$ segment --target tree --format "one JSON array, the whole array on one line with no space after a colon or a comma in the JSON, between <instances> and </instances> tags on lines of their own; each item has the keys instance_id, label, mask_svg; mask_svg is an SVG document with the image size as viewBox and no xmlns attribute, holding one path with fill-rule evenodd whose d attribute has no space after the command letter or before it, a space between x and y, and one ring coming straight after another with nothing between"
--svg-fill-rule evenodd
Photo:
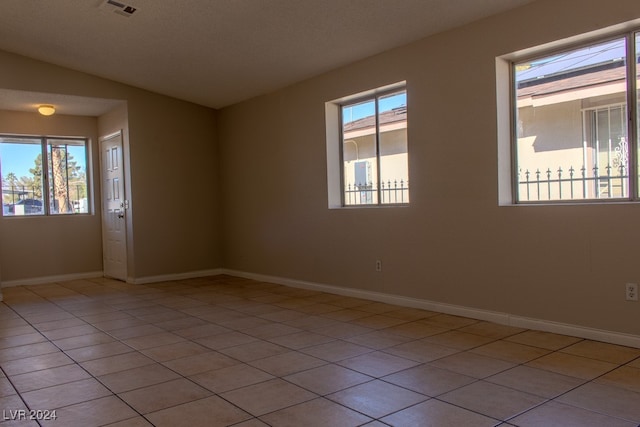
<instances>
[{"instance_id":1,"label":"tree","mask_svg":"<svg viewBox=\"0 0 640 427\"><path fill-rule=\"evenodd\" d=\"M18 179L15 173L11 172L10 172L6 175L5 180L5 181L9 186L10 187L15 187L18 180Z\"/></svg>"},{"instance_id":2,"label":"tree","mask_svg":"<svg viewBox=\"0 0 640 427\"><path fill-rule=\"evenodd\" d=\"M65 146L51 146L50 159L50 168L49 175L51 180L50 185L56 204L59 213L64 213L71 212L72 208L69 195L69 175L74 175L77 170L74 166L70 166L69 163L76 163L67 161L69 157Z\"/></svg>"},{"instance_id":3,"label":"tree","mask_svg":"<svg viewBox=\"0 0 640 427\"><path fill-rule=\"evenodd\" d=\"M14 202L14 192L18 186L18 179L15 173L9 172L6 176L2 184L3 190L3 202L12 203ZM5 194L5 190L9 190L11 191Z\"/></svg>"},{"instance_id":4,"label":"tree","mask_svg":"<svg viewBox=\"0 0 640 427\"><path fill-rule=\"evenodd\" d=\"M34 161L35 165L34 168L29 169L29 171L32 175L31 182L31 187L33 191L33 198L42 199L42 155L38 154ZM29 177L21 177L27 182L29 181Z\"/></svg>"},{"instance_id":5,"label":"tree","mask_svg":"<svg viewBox=\"0 0 640 427\"><path fill-rule=\"evenodd\" d=\"M82 178L84 174L71 154L67 152L67 145L50 145L49 150L48 169L50 194L59 213L67 213L72 211L72 207L70 193L70 181ZM34 198L42 198L42 155L38 154L34 161L34 167L28 171L33 175L32 186L34 193ZM86 180L82 180L81 188L75 188L76 199L80 198L80 194L86 194ZM27 182L30 178L23 177Z\"/></svg>"}]
</instances>

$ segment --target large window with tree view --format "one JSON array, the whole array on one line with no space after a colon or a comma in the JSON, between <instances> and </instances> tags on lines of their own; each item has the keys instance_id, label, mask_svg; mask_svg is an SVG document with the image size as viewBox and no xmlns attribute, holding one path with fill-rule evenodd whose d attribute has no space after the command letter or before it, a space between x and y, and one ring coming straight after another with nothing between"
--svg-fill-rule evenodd
<instances>
[{"instance_id":1,"label":"large window with tree view","mask_svg":"<svg viewBox=\"0 0 640 427\"><path fill-rule=\"evenodd\" d=\"M89 212L89 202L87 168L87 138L40 137L1 135L0 140L0 173L2 180L2 216L78 214Z\"/></svg>"},{"instance_id":2,"label":"large window with tree view","mask_svg":"<svg viewBox=\"0 0 640 427\"><path fill-rule=\"evenodd\" d=\"M515 190L517 203L588 200L601 201L637 200L639 196L638 187L637 144L633 135L637 135L638 117L632 113L637 110L638 48L640 37L637 33L629 33L568 50L549 52L540 56L513 63L514 110Z\"/></svg>"}]
</instances>

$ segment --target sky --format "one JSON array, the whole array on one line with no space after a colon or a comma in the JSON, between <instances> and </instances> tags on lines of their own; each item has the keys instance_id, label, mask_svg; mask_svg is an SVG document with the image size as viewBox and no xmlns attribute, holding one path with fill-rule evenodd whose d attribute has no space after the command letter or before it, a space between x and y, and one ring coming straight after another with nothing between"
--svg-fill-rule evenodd
<instances>
[{"instance_id":1,"label":"sky","mask_svg":"<svg viewBox=\"0 0 640 427\"><path fill-rule=\"evenodd\" d=\"M24 176L29 178L33 176L28 170L34 168L36 158L41 151L41 146L38 139L38 144L17 144L4 142L0 143L0 169L3 180L6 178L7 174L12 172L19 178ZM68 149L73 158L82 169L86 171L86 161L84 151L84 147L76 146L69 146Z\"/></svg>"},{"instance_id":2,"label":"sky","mask_svg":"<svg viewBox=\"0 0 640 427\"><path fill-rule=\"evenodd\" d=\"M3 180L9 173L13 172L19 178L23 176L31 177L31 174L28 169L35 167L35 159L41 151L40 145L2 143L0 146L0 154L1 166L0 164Z\"/></svg>"}]
</instances>

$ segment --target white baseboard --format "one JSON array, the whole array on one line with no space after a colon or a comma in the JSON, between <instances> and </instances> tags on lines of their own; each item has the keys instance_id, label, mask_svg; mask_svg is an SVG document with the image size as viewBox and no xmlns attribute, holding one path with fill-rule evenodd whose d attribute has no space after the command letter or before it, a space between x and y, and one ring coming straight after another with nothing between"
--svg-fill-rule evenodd
<instances>
[{"instance_id":1,"label":"white baseboard","mask_svg":"<svg viewBox=\"0 0 640 427\"><path fill-rule=\"evenodd\" d=\"M546 320L535 319L517 316L510 316L511 321L509 324L512 326L566 335L630 347L640 348L640 336L629 334L592 328L576 325L562 323Z\"/></svg>"},{"instance_id":2,"label":"white baseboard","mask_svg":"<svg viewBox=\"0 0 640 427\"><path fill-rule=\"evenodd\" d=\"M95 272L81 273L65 275L49 276L9 281L5 281L0 284L2 288L8 287L23 286L46 284L57 282L76 280L82 279L99 278L104 276L102 271ZM146 284L195 278L219 275L223 274L222 269L214 269L210 270L205 270L183 273L133 278L127 278L127 283L136 284Z\"/></svg>"},{"instance_id":3,"label":"white baseboard","mask_svg":"<svg viewBox=\"0 0 640 427\"><path fill-rule=\"evenodd\" d=\"M555 333L631 347L640 348L640 336L562 323L541 319L534 319L510 314L455 305L402 296L322 284L272 276L250 273L227 269L221 269L221 274L223 274L293 287L318 291L370 300L408 307L422 309L497 323L517 327Z\"/></svg>"},{"instance_id":4,"label":"white baseboard","mask_svg":"<svg viewBox=\"0 0 640 427\"><path fill-rule=\"evenodd\" d=\"M95 272L78 273L63 275L47 276L34 278L22 279L7 281L2 281L1 286L3 288L19 286L25 286L46 284L58 282L77 280L94 278L103 277L103 271L97 271Z\"/></svg>"},{"instance_id":5,"label":"white baseboard","mask_svg":"<svg viewBox=\"0 0 640 427\"><path fill-rule=\"evenodd\" d=\"M163 275L142 277L136 278L128 278L126 283L139 284L147 284L168 281L182 280L196 278L219 275L224 274L222 269L212 269L210 270L202 270L198 271L174 274Z\"/></svg>"}]
</instances>

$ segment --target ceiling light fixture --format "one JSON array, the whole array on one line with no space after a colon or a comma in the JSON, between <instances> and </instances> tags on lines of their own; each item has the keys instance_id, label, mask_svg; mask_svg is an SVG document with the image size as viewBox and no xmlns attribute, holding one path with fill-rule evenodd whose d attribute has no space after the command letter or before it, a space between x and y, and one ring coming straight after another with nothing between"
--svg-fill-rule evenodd
<instances>
[{"instance_id":1,"label":"ceiling light fixture","mask_svg":"<svg viewBox=\"0 0 640 427\"><path fill-rule=\"evenodd\" d=\"M52 105L40 105L38 108L38 112L42 115L46 116L50 116L54 114L56 110L54 106Z\"/></svg>"}]
</instances>

